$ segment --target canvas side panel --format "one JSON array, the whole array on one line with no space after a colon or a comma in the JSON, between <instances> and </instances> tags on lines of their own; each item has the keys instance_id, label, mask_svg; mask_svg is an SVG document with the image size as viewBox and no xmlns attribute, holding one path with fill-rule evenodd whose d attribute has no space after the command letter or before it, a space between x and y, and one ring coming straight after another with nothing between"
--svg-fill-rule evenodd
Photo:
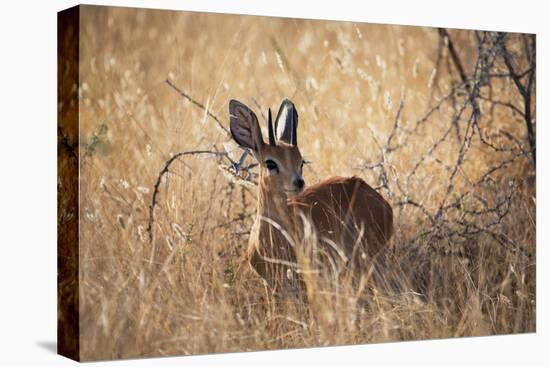
<instances>
[{"instance_id":1,"label":"canvas side panel","mask_svg":"<svg viewBox=\"0 0 550 367\"><path fill-rule=\"evenodd\" d=\"M79 360L79 219L78 213L79 197L79 154L78 150L79 132L79 113L78 96L79 74L79 6L58 13L58 142L58 215L57 219L58 233L58 253L57 296L58 314L57 349L59 354L75 360Z\"/></svg>"}]
</instances>

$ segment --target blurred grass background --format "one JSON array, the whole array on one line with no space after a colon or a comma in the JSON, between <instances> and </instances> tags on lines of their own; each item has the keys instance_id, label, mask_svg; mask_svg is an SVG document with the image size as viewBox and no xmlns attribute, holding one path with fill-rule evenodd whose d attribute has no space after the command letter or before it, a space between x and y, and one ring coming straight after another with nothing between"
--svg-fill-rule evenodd
<instances>
[{"instance_id":1,"label":"blurred grass background","mask_svg":"<svg viewBox=\"0 0 550 367\"><path fill-rule=\"evenodd\" d=\"M228 101L235 97L255 109L262 125L268 107L276 109L283 96L291 98L300 111L299 144L304 157L311 163L304 172L307 185L332 175L359 175L374 187L378 178L373 172L359 170L362 164L380 161L383 144L391 132L401 99L404 103L400 116L402 126L412 126L440 99L449 94L456 83L452 66L441 64L436 70L439 39L437 29L429 28L247 16L83 6L81 22L80 85L81 214L80 273L81 346L83 360L240 351L482 335L535 331L535 174L528 156L516 160L494 175L495 192L504 191L512 178L521 183L507 214L494 230L531 256L526 259L487 236L477 236L473 244L479 251L473 256L434 253L411 239L430 225L419 211L409 207L395 208L396 231L391 244L396 260L387 271L403 281L400 294L376 294L367 306L350 296L333 302L305 304L274 299L243 258L255 209L255 189L229 182L217 166L222 162L213 158L178 159L161 183L153 243L149 242L146 230L153 186L166 160L176 153L196 149L230 149L229 137L212 119L166 84L167 78L228 125ZM461 133L457 128L457 139L446 139L408 182L407 192L429 210L436 209L447 189L445 164L455 164ZM447 104L436 111L416 135L390 157L392 178L404 179L449 124L457 109ZM503 156L474 140L453 189L454 196L472 189L472 184ZM526 133L517 116L505 108L496 108L483 123L488 132L506 131L526 142ZM478 55L473 31L449 30L466 70L472 69ZM420 293L412 270L426 263L440 277ZM496 81L493 90L498 99L517 101L519 97L511 81ZM483 117L490 107L481 104ZM391 201L390 192L380 191ZM496 200L492 193L485 199Z\"/></svg>"}]
</instances>

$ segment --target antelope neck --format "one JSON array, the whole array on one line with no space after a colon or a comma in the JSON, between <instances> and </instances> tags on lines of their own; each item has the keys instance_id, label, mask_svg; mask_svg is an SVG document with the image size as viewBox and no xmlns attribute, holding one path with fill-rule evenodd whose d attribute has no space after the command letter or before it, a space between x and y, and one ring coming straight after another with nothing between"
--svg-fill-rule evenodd
<instances>
[{"instance_id":1,"label":"antelope neck","mask_svg":"<svg viewBox=\"0 0 550 367\"><path fill-rule=\"evenodd\" d=\"M258 218L262 223L261 217L266 217L284 227L285 227L289 224L290 220L287 203L287 194L283 192L270 190L261 180L258 186L258 201L257 212Z\"/></svg>"}]
</instances>

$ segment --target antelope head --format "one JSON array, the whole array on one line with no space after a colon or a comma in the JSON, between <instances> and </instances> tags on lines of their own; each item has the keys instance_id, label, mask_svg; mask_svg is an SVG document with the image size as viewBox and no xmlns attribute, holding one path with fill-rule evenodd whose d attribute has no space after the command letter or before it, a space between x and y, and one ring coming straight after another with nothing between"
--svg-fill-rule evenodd
<instances>
[{"instance_id":1,"label":"antelope head","mask_svg":"<svg viewBox=\"0 0 550 367\"><path fill-rule=\"evenodd\" d=\"M275 127L273 124L271 110L268 111L268 143L264 142L258 120L253 111L242 103L236 100L231 100L229 104L230 116L230 129L233 139L242 147L250 150L260 165L260 188L274 195L293 196L303 191L305 184L302 175L304 162L297 143L298 114L294 105L289 99L283 99L275 120Z\"/></svg>"}]
</instances>

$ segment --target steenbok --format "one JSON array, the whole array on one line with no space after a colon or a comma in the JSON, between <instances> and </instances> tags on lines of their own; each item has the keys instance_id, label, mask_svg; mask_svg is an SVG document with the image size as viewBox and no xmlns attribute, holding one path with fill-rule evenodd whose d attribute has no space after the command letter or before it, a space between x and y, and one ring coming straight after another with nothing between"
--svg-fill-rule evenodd
<instances>
[{"instance_id":1,"label":"steenbok","mask_svg":"<svg viewBox=\"0 0 550 367\"><path fill-rule=\"evenodd\" d=\"M269 142L265 144L256 114L241 102L232 99L229 104L230 130L233 138L242 148L249 149L260 165L257 201L257 214L250 235L248 251L248 259L252 267L274 290L288 288L289 280L298 278L300 273L306 273L300 264L310 264L310 271L320 273L338 268L335 264L341 264L339 274L344 269L360 275L370 269L393 233L393 215L392 208L379 193L359 177L332 177L306 188L302 173L304 163L297 141L298 114L294 105L289 99L283 99L273 127L270 109L268 120ZM305 249L313 237L316 249L312 252L317 261L299 261L300 255L306 253ZM316 267L314 263L328 265L324 267Z\"/></svg>"}]
</instances>

